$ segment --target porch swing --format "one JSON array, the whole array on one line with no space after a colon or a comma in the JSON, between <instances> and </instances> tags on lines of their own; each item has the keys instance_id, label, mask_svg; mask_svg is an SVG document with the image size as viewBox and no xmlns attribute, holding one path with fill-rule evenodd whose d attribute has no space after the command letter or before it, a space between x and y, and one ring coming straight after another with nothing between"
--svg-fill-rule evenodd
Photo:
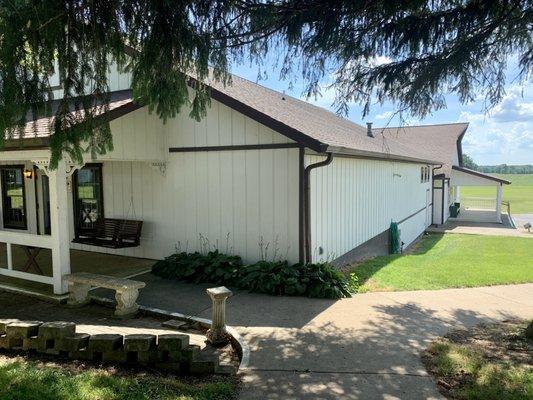
<instances>
[{"instance_id":1,"label":"porch swing","mask_svg":"<svg viewBox=\"0 0 533 400\"><path fill-rule=\"evenodd\" d=\"M131 163L131 190L130 203L125 218L121 219L117 218L99 218L94 224L92 230L85 230L80 232L76 232L76 236L73 242L83 244L101 247L117 249L123 248L136 247L140 246L140 240L143 222L142 220L137 220L136 215L133 194L133 167ZM133 219L127 219L131 212L133 213Z\"/></svg>"}]
</instances>

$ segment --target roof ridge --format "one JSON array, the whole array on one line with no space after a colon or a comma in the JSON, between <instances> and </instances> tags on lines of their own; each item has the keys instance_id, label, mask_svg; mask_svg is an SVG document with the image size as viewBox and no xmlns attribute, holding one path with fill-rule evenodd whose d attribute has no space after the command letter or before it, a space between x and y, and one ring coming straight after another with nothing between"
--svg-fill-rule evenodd
<instances>
[{"instance_id":1,"label":"roof ridge","mask_svg":"<svg viewBox=\"0 0 533 400\"><path fill-rule=\"evenodd\" d=\"M405 128L424 127L442 126L453 125L469 125L469 122L457 122L453 123L444 123L428 124L408 125L387 127L389 126L383 127L378 127L372 128L373 130L386 129L401 129Z\"/></svg>"}]
</instances>

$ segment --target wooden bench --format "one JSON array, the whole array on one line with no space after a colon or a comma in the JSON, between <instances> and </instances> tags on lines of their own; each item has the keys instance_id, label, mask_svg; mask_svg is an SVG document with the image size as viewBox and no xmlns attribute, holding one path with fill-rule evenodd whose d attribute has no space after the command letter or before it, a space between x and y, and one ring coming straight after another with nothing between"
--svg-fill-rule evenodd
<instances>
[{"instance_id":1,"label":"wooden bench","mask_svg":"<svg viewBox=\"0 0 533 400\"><path fill-rule=\"evenodd\" d=\"M140 245L140 240L143 222L139 220L130 220L111 218L100 218L95 224L93 228L89 229L82 229L77 232L73 242L78 243L110 248L119 248L136 247Z\"/></svg>"},{"instance_id":2,"label":"wooden bench","mask_svg":"<svg viewBox=\"0 0 533 400\"><path fill-rule=\"evenodd\" d=\"M64 276L64 280L68 282L69 292L68 304L72 306L79 306L89 303L89 297L88 292L93 287L100 287L115 290L115 298L117 302L117 306L114 314L119 317L125 317L132 316L138 311L138 305L136 301L139 293L139 289L143 288L147 285L143 282L120 278L106 276L82 272Z\"/></svg>"}]
</instances>

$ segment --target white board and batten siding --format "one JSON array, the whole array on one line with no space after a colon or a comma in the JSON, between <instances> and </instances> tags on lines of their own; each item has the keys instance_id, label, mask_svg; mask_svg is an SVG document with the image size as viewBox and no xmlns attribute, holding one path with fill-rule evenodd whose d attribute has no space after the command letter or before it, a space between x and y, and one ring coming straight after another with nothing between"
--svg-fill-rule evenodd
<instances>
[{"instance_id":1,"label":"white board and batten siding","mask_svg":"<svg viewBox=\"0 0 533 400\"><path fill-rule=\"evenodd\" d=\"M334 260L388 229L392 220L398 222L414 214L399 226L402 240L406 247L421 234L431 223L430 205L431 182L421 182L421 164L342 157L334 157L330 165L311 170L311 248L313 261ZM323 156L306 155L306 166L324 160Z\"/></svg>"},{"instance_id":2,"label":"white board and batten siding","mask_svg":"<svg viewBox=\"0 0 533 400\"><path fill-rule=\"evenodd\" d=\"M117 64L113 62L108 69L108 84L110 92L116 91L127 90L131 88L131 73L123 71L119 69ZM56 87L57 89L53 90L54 99L59 99L63 97L63 92L60 80L59 75L57 72L49 78L50 85L52 88ZM85 93L91 93L91 86L89 82L86 86Z\"/></svg>"},{"instance_id":3,"label":"white board and batten siding","mask_svg":"<svg viewBox=\"0 0 533 400\"><path fill-rule=\"evenodd\" d=\"M168 147L196 147L230 145L286 143L291 141L249 118L213 100L207 116L199 122L190 119L187 110L183 110L176 118L168 120L164 127L167 165L164 176L147 162L103 161L104 208L106 217L133 218L132 211L128 211L132 192L136 218L144 221L141 246L134 248L112 250L79 245L74 246L81 249L159 259L171 254L176 248L189 251L203 250L201 236L210 246L242 256L245 262L253 262L265 257L271 259L275 256L294 262L298 262L298 173L299 152L297 148L168 153ZM123 121L131 117L133 113L117 119L134 130L135 124Z\"/></svg>"}]
</instances>

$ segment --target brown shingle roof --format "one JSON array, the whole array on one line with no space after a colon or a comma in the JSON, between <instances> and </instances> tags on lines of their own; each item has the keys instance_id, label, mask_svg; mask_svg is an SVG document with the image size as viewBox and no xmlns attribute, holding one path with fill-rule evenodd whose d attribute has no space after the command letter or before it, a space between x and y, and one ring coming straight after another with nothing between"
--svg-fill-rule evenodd
<instances>
[{"instance_id":1,"label":"brown shingle roof","mask_svg":"<svg viewBox=\"0 0 533 400\"><path fill-rule=\"evenodd\" d=\"M398 127L374 128L373 131L376 137L380 137L393 138L418 151L428 158L438 160L442 160L443 164L442 169L437 171L444 173L449 178L453 165L460 161L460 141L465 132L468 127L468 123L451 123L449 124L442 124Z\"/></svg>"},{"instance_id":2,"label":"brown shingle roof","mask_svg":"<svg viewBox=\"0 0 533 400\"><path fill-rule=\"evenodd\" d=\"M411 135L404 136L391 134L399 128L387 128L384 133L371 137L367 136L366 128L327 110L304 101L267 88L237 76L233 75L231 85L226 86L214 81L207 82L212 88L212 97L227 105L318 152L330 152L388 159L408 160L438 164L448 162L450 146L446 145L446 155L442 150L436 152L426 151L425 145L421 145L420 135L416 140L411 140ZM133 103L131 90L112 92L108 119L113 119L139 107ZM41 118L34 122L28 122L24 138L48 137L52 118ZM432 133L423 136L431 141L428 149L434 146L434 139L439 136L440 128L435 131L431 128ZM414 128L401 128L401 131L410 131ZM443 140L448 143L448 134ZM426 127L417 127L424 131Z\"/></svg>"},{"instance_id":3,"label":"brown shingle roof","mask_svg":"<svg viewBox=\"0 0 533 400\"><path fill-rule=\"evenodd\" d=\"M230 106L237 109L245 114L249 112L258 114L259 118L266 118L265 124L283 133L294 134L293 140L309 141L308 146L314 150L324 152L345 153L383 158L416 160L426 162L440 163L441 157L429 158L423 153L393 137L385 136L373 138L368 136L365 128L347 119L341 117L325 109L267 88L237 76L232 75L232 84L224 87L221 83L211 81L207 83L213 88L212 94L214 98L226 103L231 102Z\"/></svg>"},{"instance_id":4,"label":"brown shingle roof","mask_svg":"<svg viewBox=\"0 0 533 400\"><path fill-rule=\"evenodd\" d=\"M115 118L121 115L128 110L132 111L139 107L133 104L131 89L120 91L112 92L109 105L109 111L105 118ZM32 119L26 123L26 126L23 135L23 139L42 138L46 138L50 136L50 130L52 127L53 121L53 117L44 117L42 118ZM51 105L52 113L55 113L59 104L59 100L54 100ZM14 137L13 140L16 141L19 137Z\"/></svg>"}]
</instances>

